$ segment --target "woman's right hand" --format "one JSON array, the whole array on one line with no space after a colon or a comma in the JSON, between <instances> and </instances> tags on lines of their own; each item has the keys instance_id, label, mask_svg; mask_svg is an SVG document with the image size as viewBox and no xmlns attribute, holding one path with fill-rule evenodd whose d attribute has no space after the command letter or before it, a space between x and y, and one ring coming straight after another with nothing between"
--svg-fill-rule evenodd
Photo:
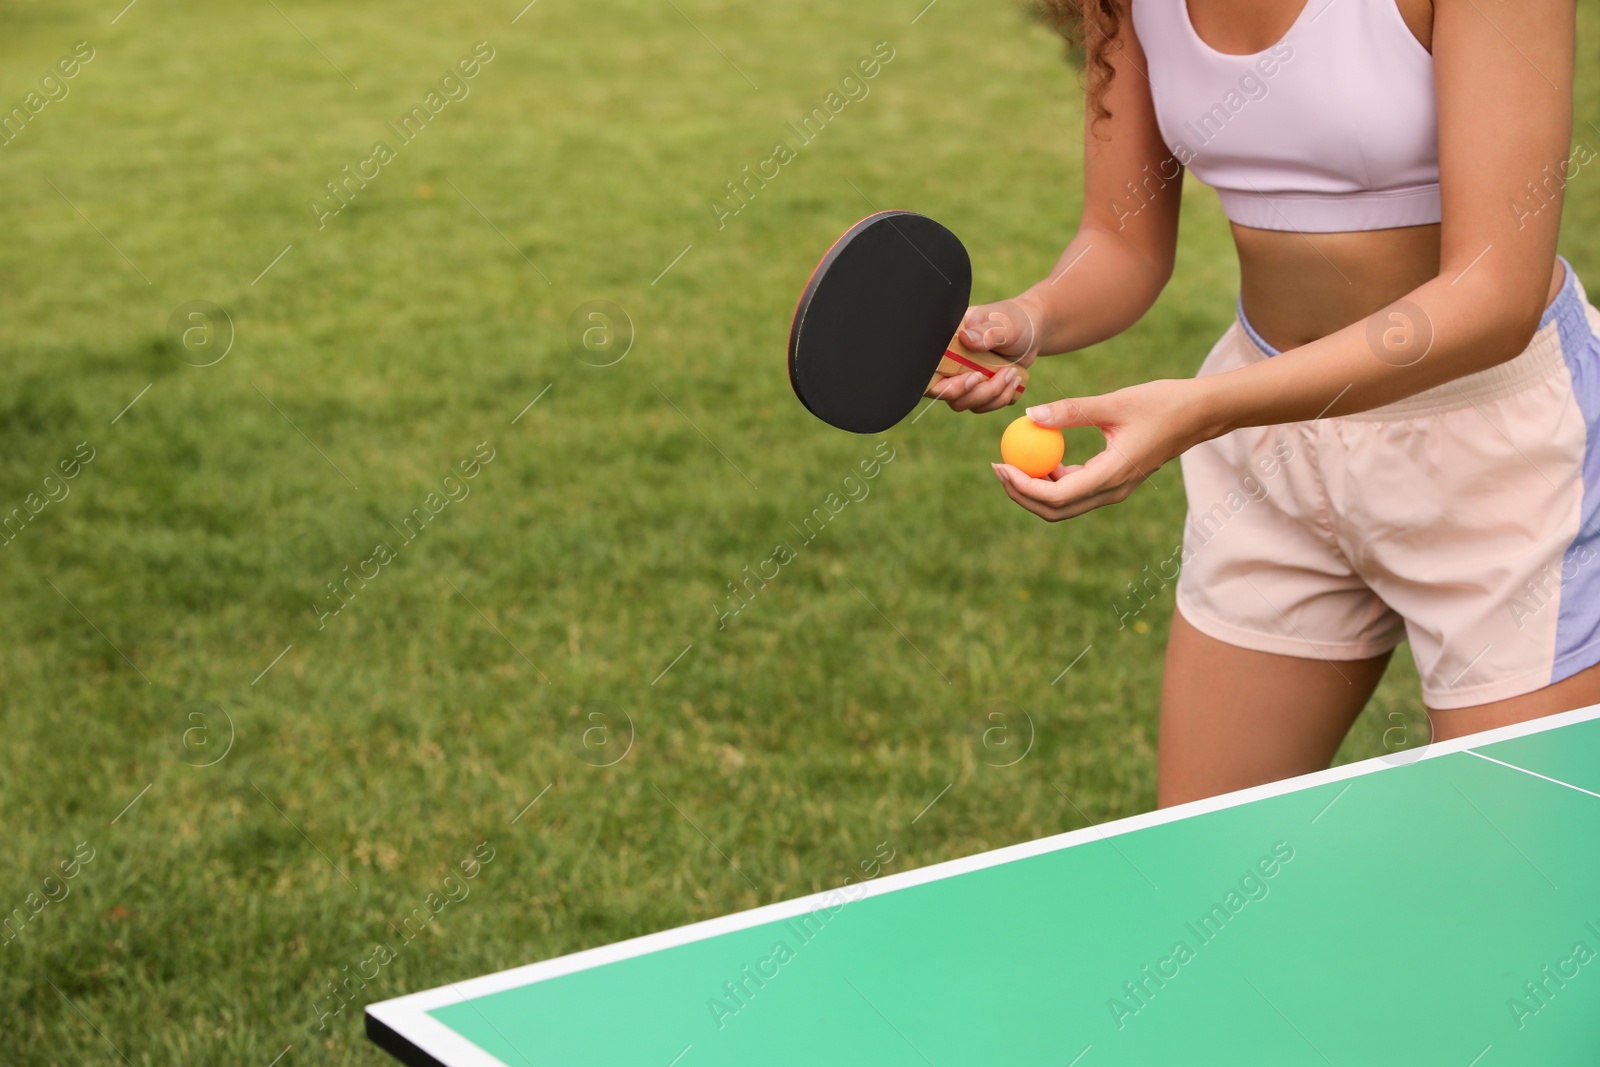
<instances>
[{"instance_id":1,"label":"woman's right hand","mask_svg":"<svg viewBox=\"0 0 1600 1067\"><path fill-rule=\"evenodd\" d=\"M1013 365L988 377L977 371L945 378L929 388L924 395L945 401L952 410L982 413L1001 409L1015 402L1019 377L1016 369L1031 366L1038 354L1038 312L1015 299L970 307L958 332L961 342L974 351L985 351L1008 357Z\"/></svg>"}]
</instances>

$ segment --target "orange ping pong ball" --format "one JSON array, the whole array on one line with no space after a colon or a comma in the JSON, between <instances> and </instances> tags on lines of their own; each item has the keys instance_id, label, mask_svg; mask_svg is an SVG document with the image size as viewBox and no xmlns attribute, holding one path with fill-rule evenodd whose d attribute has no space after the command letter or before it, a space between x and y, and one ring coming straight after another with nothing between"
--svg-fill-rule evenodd
<instances>
[{"instance_id":1,"label":"orange ping pong ball","mask_svg":"<svg viewBox=\"0 0 1600 1067\"><path fill-rule=\"evenodd\" d=\"M1024 415L1010 423L1002 437L1000 449L1003 460L1034 478L1044 478L1061 463L1065 450L1064 438L1060 430L1041 426Z\"/></svg>"}]
</instances>

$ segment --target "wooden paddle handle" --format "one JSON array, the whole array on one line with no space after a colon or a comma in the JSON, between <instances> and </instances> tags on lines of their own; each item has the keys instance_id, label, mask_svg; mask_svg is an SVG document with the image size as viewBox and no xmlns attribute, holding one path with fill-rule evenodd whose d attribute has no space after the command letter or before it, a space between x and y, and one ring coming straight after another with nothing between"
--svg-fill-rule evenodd
<instances>
[{"instance_id":1,"label":"wooden paddle handle","mask_svg":"<svg viewBox=\"0 0 1600 1067\"><path fill-rule=\"evenodd\" d=\"M976 370L990 378L1000 371L1013 366L1018 374L1017 394L1024 392L1028 379L1027 369L1014 363L1011 358L985 351L975 352L963 344L958 337L953 337L929 385L929 390L933 392L944 379Z\"/></svg>"}]
</instances>

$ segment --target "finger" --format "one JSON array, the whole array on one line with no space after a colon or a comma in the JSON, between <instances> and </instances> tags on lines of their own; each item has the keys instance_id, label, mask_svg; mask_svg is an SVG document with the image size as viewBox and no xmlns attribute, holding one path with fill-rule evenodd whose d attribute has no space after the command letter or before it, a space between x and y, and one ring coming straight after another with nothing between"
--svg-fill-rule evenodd
<instances>
[{"instance_id":1,"label":"finger","mask_svg":"<svg viewBox=\"0 0 1600 1067\"><path fill-rule=\"evenodd\" d=\"M1112 491L1125 480L1119 476L1120 470L1113 457L1103 451L1083 465L1072 469L1063 468L1058 478L1053 471L1050 478L1032 478L1017 468L1006 464L997 466L997 472L1023 495L1044 505L1058 508L1065 507L1103 492Z\"/></svg>"},{"instance_id":2,"label":"finger","mask_svg":"<svg viewBox=\"0 0 1600 1067\"><path fill-rule=\"evenodd\" d=\"M1014 323L996 313L986 320L966 326L961 339L974 349L997 351L1002 350L1014 344L1019 340L1020 332Z\"/></svg>"},{"instance_id":3,"label":"finger","mask_svg":"<svg viewBox=\"0 0 1600 1067\"><path fill-rule=\"evenodd\" d=\"M1035 479L1010 464L1001 463L994 466L996 473L1014 499L1025 500L1043 509L1058 509L1101 490L1099 486L1085 486L1083 492L1073 492L1071 485L1065 491L1060 487L1060 483L1046 479Z\"/></svg>"},{"instance_id":4,"label":"finger","mask_svg":"<svg viewBox=\"0 0 1600 1067\"><path fill-rule=\"evenodd\" d=\"M1012 317L1002 305L990 304L969 308L960 331L961 340L971 348L982 351L1000 349L1016 341L1019 335L1019 330Z\"/></svg>"},{"instance_id":5,"label":"finger","mask_svg":"<svg viewBox=\"0 0 1600 1067\"><path fill-rule=\"evenodd\" d=\"M1101 492L1062 508L1056 509L1056 518L1052 521L1060 521L1077 517L1097 509L1122 502L1128 494L1119 488Z\"/></svg>"},{"instance_id":6,"label":"finger","mask_svg":"<svg viewBox=\"0 0 1600 1067\"><path fill-rule=\"evenodd\" d=\"M996 400L1005 392L1007 384L1004 371L992 377L986 377L975 372L980 380L977 384L966 391L959 400L951 402L951 407L956 410L991 410Z\"/></svg>"},{"instance_id":7,"label":"finger","mask_svg":"<svg viewBox=\"0 0 1600 1067\"><path fill-rule=\"evenodd\" d=\"M1015 338L1008 348L1009 353L1018 357L1031 357L1038 354L1040 340L1039 323L1034 313L1023 303L1015 299L1002 302L1010 321L1014 328Z\"/></svg>"},{"instance_id":8,"label":"finger","mask_svg":"<svg viewBox=\"0 0 1600 1067\"><path fill-rule=\"evenodd\" d=\"M983 380L983 375L977 372L957 375L942 378L930 385L924 392L925 397L949 401L953 401L961 397L974 385Z\"/></svg>"},{"instance_id":9,"label":"finger","mask_svg":"<svg viewBox=\"0 0 1600 1067\"><path fill-rule=\"evenodd\" d=\"M1109 410L1103 396L1067 398L1045 404L1032 406L1027 409L1027 417L1042 426L1062 428L1106 425L1109 420Z\"/></svg>"},{"instance_id":10,"label":"finger","mask_svg":"<svg viewBox=\"0 0 1600 1067\"><path fill-rule=\"evenodd\" d=\"M1026 510L1047 520L1054 521L1056 517L1056 510L1053 506L1043 503L1021 493L1001 470L1001 465L993 465L996 476L1002 485L1006 493L1011 500Z\"/></svg>"},{"instance_id":11,"label":"finger","mask_svg":"<svg viewBox=\"0 0 1600 1067\"><path fill-rule=\"evenodd\" d=\"M1003 300L995 303L970 308L963 321L961 339L970 347L1020 357L1035 355L1038 347L1038 324L1033 313L1023 302L1016 300Z\"/></svg>"},{"instance_id":12,"label":"finger","mask_svg":"<svg viewBox=\"0 0 1600 1067\"><path fill-rule=\"evenodd\" d=\"M1106 490L1064 506L1049 505L1024 495L996 470L997 474L1011 499L1025 509L1048 521L1062 521L1117 502L1124 498L1118 490Z\"/></svg>"},{"instance_id":13,"label":"finger","mask_svg":"<svg viewBox=\"0 0 1600 1067\"><path fill-rule=\"evenodd\" d=\"M974 406L971 410L981 413L997 410L1011 405L1016 402L1020 381L1017 371L1013 368L1006 368L995 375L994 380L999 380L1005 383L1000 393L991 401L980 406Z\"/></svg>"}]
</instances>

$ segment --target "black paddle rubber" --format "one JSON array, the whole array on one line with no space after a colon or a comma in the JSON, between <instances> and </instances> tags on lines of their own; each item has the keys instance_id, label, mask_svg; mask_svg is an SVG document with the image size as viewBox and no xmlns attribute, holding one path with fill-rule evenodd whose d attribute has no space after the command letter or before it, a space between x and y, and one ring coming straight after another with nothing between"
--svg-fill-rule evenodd
<instances>
[{"instance_id":1,"label":"black paddle rubber","mask_svg":"<svg viewBox=\"0 0 1600 1067\"><path fill-rule=\"evenodd\" d=\"M967 309L972 280L970 259L960 240L948 229L928 217L908 211L877 212L855 224L831 248L814 271L801 296L792 325L788 352L790 381L797 396L814 415L837 428L863 434L880 432L896 424L917 406Z\"/></svg>"}]
</instances>

